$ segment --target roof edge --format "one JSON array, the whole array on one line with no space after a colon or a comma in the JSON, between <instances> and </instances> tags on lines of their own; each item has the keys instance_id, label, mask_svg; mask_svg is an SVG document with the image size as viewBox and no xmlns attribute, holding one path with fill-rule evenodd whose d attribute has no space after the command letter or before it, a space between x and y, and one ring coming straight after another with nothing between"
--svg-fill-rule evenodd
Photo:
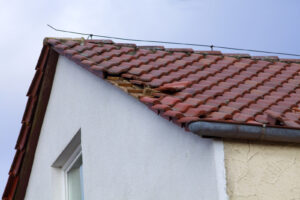
<instances>
[{"instance_id":1,"label":"roof edge","mask_svg":"<svg viewBox=\"0 0 300 200\"><path fill-rule=\"evenodd\" d=\"M45 37L43 41L43 45L48 45L48 41L49 39L53 39L62 41L66 41L70 40L75 41L82 43L84 43L85 39L86 38L80 37L82 38L78 38L64 37Z\"/></svg>"},{"instance_id":2,"label":"roof edge","mask_svg":"<svg viewBox=\"0 0 300 200\"><path fill-rule=\"evenodd\" d=\"M173 52L192 53L204 55L211 55L227 57L231 57L239 59L243 58L248 59L265 61L273 63L278 62L280 62L290 64L294 63L296 64L300 64L300 59L298 58L290 57L292 58L286 58L284 57L282 58L275 55L269 54L271 55L260 56L252 55L247 53L243 53L246 52L241 50L242 51L235 53L227 53L217 50L201 50L190 48L168 48L162 45L154 45L156 44L150 45L138 45L134 43L117 43L112 40L108 39L86 39L83 37L78 38L66 37L45 37L43 43L45 45L54 45L50 42L47 41L50 40L54 40L62 42L65 42L70 40L79 42L81 44L88 42L119 45L124 46L128 46L134 48L140 48L156 50L160 50L169 52Z\"/></svg>"},{"instance_id":3,"label":"roof edge","mask_svg":"<svg viewBox=\"0 0 300 200\"><path fill-rule=\"evenodd\" d=\"M30 176L40 132L50 96L57 63L59 55L55 50L51 49L49 45L44 45L40 57L33 80L29 88L28 95L28 101L22 122L22 126L16 146L16 154L10 170L8 180L4 191L2 197L3 200L21 200L25 198L28 183ZM32 102L32 98L37 100L33 101Z\"/></svg>"},{"instance_id":4,"label":"roof edge","mask_svg":"<svg viewBox=\"0 0 300 200\"><path fill-rule=\"evenodd\" d=\"M206 137L227 138L232 139L254 140L258 141L281 142L296 143L300 143L300 131L295 129L279 128L263 126L259 126L247 125L215 122L197 121L198 122L193 122L188 125L189 130L194 133L201 136Z\"/></svg>"}]
</instances>

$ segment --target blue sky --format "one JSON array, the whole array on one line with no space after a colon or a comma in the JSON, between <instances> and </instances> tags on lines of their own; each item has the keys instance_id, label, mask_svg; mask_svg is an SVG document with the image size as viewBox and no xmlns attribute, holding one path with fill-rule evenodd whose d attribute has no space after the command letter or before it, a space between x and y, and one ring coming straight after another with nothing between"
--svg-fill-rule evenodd
<instances>
[{"instance_id":1,"label":"blue sky","mask_svg":"<svg viewBox=\"0 0 300 200\"><path fill-rule=\"evenodd\" d=\"M80 36L58 33L48 28L45 24L50 24L59 28L89 33L141 39L158 40L206 44L273 51L277 51L300 54L300 39L299 34L300 28L300 1L294 0L254 0L250 1L240 0L132 0L112 0L60 1L56 0L48 1L29 1L14 0L8 1L0 0L0 56L1 60L0 65L0 193L2 193L7 180L7 174L15 152L14 147L21 125L21 120L27 99L26 93L33 76L35 67L42 45L43 38L47 36L74 37Z\"/></svg>"}]
</instances>

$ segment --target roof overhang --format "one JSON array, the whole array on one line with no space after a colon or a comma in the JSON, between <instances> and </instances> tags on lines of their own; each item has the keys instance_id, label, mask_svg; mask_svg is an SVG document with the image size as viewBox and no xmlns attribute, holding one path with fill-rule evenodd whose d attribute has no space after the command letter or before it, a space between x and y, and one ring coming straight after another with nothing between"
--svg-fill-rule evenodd
<instances>
[{"instance_id":1,"label":"roof overhang","mask_svg":"<svg viewBox=\"0 0 300 200\"><path fill-rule=\"evenodd\" d=\"M40 134L41 129L46 111L51 91L59 55L57 52L51 49L49 45L44 45L37 64L35 74L27 94L28 100L22 121L22 127L15 147L16 153L9 173L9 177L2 198L4 200L10 200L14 199L21 200L25 198L26 191L29 180L34 159L34 157Z\"/></svg>"}]
</instances>

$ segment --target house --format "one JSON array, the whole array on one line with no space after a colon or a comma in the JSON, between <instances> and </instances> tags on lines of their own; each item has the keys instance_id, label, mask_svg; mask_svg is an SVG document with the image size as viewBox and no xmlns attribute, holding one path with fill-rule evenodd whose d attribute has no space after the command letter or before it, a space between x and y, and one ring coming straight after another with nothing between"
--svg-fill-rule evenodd
<instances>
[{"instance_id":1,"label":"house","mask_svg":"<svg viewBox=\"0 0 300 200\"><path fill-rule=\"evenodd\" d=\"M280 59L276 57L254 57L244 54L223 54L217 51L195 51L191 49L169 49L159 46L137 46L133 44L114 43L108 40L95 40L52 38L46 38L36 69L36 73L28 92L28 101L22 121L22 126L16 146L16 154L10 170L7 185L2 198L6 200L76 199L131 199L191 200L198 199L220 200L227 199L300 199L300 194L300 92L300 59Z\"/></svg>"}]
</instances>

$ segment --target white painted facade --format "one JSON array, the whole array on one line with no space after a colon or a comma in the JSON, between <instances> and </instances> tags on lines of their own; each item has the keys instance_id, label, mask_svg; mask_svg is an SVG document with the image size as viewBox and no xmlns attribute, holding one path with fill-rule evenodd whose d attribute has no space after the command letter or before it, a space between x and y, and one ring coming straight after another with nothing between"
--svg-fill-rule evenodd
<instances>
[{"instance_id":1,"label":"white painted facade","mask_svg":"<svg viewBox=\"0 0 300 200\"><path fill-rule=\"evenodd\" d=\"M223 144L210 139L205 139L186 131L157 115L140 102L117 88L102 80L63 57L59 57L58 64L51 94L40 136L25 199L30 200L64 200L64 178L62 169L50 167L74 136L81 128L81 139L83 162L84 192L85 200L103 199L108 200L186 200L207 200L226 199L226 191Z\"/></svg>"}]
</instances>

